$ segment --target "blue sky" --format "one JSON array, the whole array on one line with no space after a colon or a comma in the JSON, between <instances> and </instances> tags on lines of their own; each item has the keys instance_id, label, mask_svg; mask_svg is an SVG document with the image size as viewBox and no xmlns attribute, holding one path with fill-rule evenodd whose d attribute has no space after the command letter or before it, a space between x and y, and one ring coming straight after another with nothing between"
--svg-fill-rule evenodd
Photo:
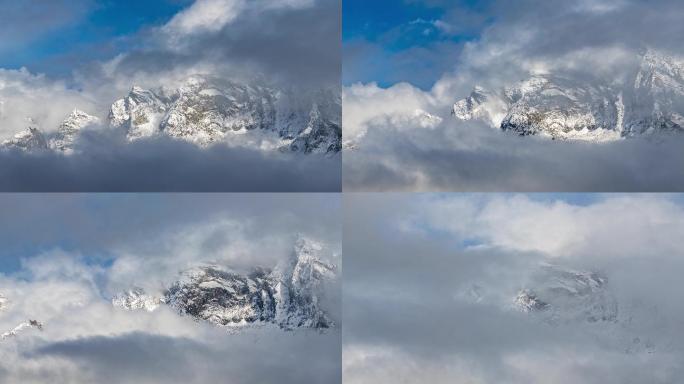
<instances>
[{"instance_id":1,"label":"blue sky","mask_svg":"<svg viewBox=\"0 0 684 384\"><path fill-rule=\"evenodd\" d=\"M344 24L343 37L346 41L358 38L364 38L370 40L380 40L387 31L398 26L403 25L420 18L428 20L440 18L443 13L443 9L416 4L408 4L395 0L379 0L371 2L360 0L348 0L343 3L343 20ZM407 40L391 42L396 44L396 48L406 48L411 44L419 42L421 35L409 36L418 40L412 41ZM422 39L427 42L431 41L434 37Z\"/></svg>"},{"instance_id":2,"label":"blue sky","mask_svg":"<svg viewBox=\"0 0 684 384\"><path fill-rule=\"evenodd\" d=\"M0 15L0 21L11 24L7 28L16 29L4 33L6 39L15 38L15 44L0 44L0 68L13 69L25 67L32 72L38 72L54 75L69 74L73 68L92 60L107 59L131 48L132 40L127 37L140 33L149 27L161 25L167 21L176 13L192 2L191 0L140 0L136 1L94 0L79 0L71 2L64 2L55 8L59 10L53 17L47 13L52 11L26 3L14 6L4 17ZM51 27L39 26L31 27L31 21L43 17L50 18Z\"/></svg>"},{"instance_id":3,"label":"blue sky","mask_svg":"<svg viewBox=\"0 0 684 384\"><path fill-rule=\"evenodd\" d=\"M388 86L401 81L406 81L424 89L430 88L444 73L456 70L456 62L464 42L475 39L488 20L482 14L482 1L459 1L457 6L453 1L413 1L379 0L370 2L362 0L348 0L343 3L343 37L344 49L343 82L347 85L357 82L376 82L383 86ZM446 28L441 28L434 24L438 20L446 23Z\"/></svg>"}]
</instances>

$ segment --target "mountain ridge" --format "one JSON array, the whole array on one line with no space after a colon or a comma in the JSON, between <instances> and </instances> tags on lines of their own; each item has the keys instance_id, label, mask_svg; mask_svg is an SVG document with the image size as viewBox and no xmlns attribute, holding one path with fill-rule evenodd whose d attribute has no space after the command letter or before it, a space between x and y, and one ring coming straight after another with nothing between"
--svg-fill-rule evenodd
<instances>
[{"instance_id":1,"label":"mountain ridge","mask_svg":"<svg viewBox=\"0 0 684 384\"><path fill-rule=\"evenodd\" d=\"M32 119L27 129L18 133L12 138L0 143L0 148L14 148L30 152L50 150L68 155L74 153L74 144L82 130L88 127L102 126L121 131L129 142L161 135L189 142L203 148L219 143L236 143L240 136L258 131L264 134L258 138L272 143L258 148L275 149L284 152L333 154L341 152L341 97L329 88L306 92L274 88L260 83L242 83L205 75L194 75L189 77L177 88L162 87L155 89L143 89L135 84L126 96L113 102L109 110L106 122L77 109L65 118L53 135L45 135Z\"/></svg>"},{"instance_id":2,"label":"mountain ridge","mask_svg":"<svg viewBox=\"0 0 684 384\"><path fill-rule=\"evenodd\" d=\"M640 54L640 66L624 84L616 84L608 80L574 77L560 73L536 74L511 86L494 91L476 86L469 96L456 102L452 108L452 115L461 121L481 120L496 128L523 136L534 135L549 137L553 139L602 142L662 133L684 132L684 61L652 50L648 50Z\"/></svg>"}]
</instances>

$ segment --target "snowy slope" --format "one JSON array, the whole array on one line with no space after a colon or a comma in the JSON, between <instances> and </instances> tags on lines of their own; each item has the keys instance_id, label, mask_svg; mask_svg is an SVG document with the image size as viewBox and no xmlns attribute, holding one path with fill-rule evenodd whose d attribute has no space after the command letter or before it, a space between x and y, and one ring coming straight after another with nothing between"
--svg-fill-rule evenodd
<instances>
[{"instance_id":1,"label":"snowy slope","mask_svg":"<svg viewBox=\"0 0 684 384\"><path fill-rule=\"evenodd\" d=\"M641 65L630 81L621 85L605 79L588 79L561 74L535 75L521 82L497 91L491 91L478 87L467 97L454 104L452 114L460 120L480 119L493 127L523 135L539 135L561 140L610 141L647 134L679 132L684 131L684 61L652 51L647 51L640 57Z\"/></svg>"},{"instance_id":2,"label":"snowy slope","mask_svg":"<svg viewBox=\"0 0 684 384\"><path fill-rule=\"evenodd\" d=\"M188 141L203 147L222 141L229 142L237 135L247 134L253 131L264 131L272 134L274 139L281 140L280 147L291 151L309 153L315 152L334 153L341 151L341 101L333 91L322 90L306 96L293 91L275 89L261 84L244 84L208 76L195 75L189 78L177 89L145 90L135 86L129 94L112 105L109 116L112 127L125 129L129 140L163 134L173 138Z\"/></svg>"},{"instance_id":3,"label":"snowy slope","mask_svg":"<svg viewBox=\"0 0 684 384\"><path fill-rule=\"evenodd\" d=\"M26 151L39 151L48 149L48 143L44 135L32 119L28 119L28 126L26 130L19 132L12 138L4 141L0 144L0 148L25 150Z\"/></svg>"}]
</instances>

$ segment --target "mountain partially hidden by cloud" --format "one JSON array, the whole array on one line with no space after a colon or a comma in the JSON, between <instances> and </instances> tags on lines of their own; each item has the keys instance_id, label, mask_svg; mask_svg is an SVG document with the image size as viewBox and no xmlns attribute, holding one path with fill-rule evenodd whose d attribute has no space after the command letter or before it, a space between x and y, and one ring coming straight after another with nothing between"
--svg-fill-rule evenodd
<instances>
[{"instance_id":1,"label":"mountain partially hidden by cloud","mask_svg":"<svg viewBox=\"0 0 684 384\"><path fill-rule=\"evenodd\" d=\"M333 0L269 2L250 2L238 0L198 0L189 4L163 23L144 25L138 32L118 38L128 42L127 49L105 60L93 61L84 54L83 60L75 61L68 75L32 73L29 69L0 69L0 155L3 159L1 189L53 191L76 190L122 190L339 191L341 187L341 102L339 84L340 9ZM197 145L196 149L168 141L187 142ZM145 141L143 146L127 145L135 141ZM150 167L136 165L149 160ZM49 180L46 174L60 175ZM33 8L42 9L40 4L32 4Z\"/></svg>"},{"instance_id":2,"label":"mountain partially hidden by cloud","mask_svg":"<svg viewBox=\"0 0 684 384\"><path fill-rule=\"evenodd\" d=\"M477 27L477 36L460 44L460 57L452 62L452 70L446 72L426 91L405 82L383 88L374 83L348 85L344 90L344 145L348 150L344 162L345 185L352 190L456 190L525 191L661 191L681 190L683 184L681 145L684 122L684 52L674 36L682 32L676 20L684 11L679 2L666 0L649 3L627 1L523 2L487 1L472 7L461 5L488 20ZM462 13L454 10L453 3L438 2L416 2L443 10L442 19L430 21L454 26Z\"/></svg>"},{"instance_id":3,"label":"mountain partially hidden by cloud","mask_svg":"<svg viewBox=\"0 0 684 384\"><path fill-rule=\"evenodd\" d=\"M678 382L684 357L684 341L677 330L684 317L684 308L678 299L679 275L684 267L681 241L673 240L684 225L684 206L680 196L468 195L458 196L427 195L347 196L345 203L345 239L343 373L347 383L392 383L398 380L444 383L665 383Z\"/></svg>"},{"instance_id":4,"label":"mountain partially hidden by cloud","mask_svg":"<svg viewBox=\"0 0 684 384\"><path fill-rule=\"evenodd\" d=\"M55 381L73 383L205 383L210 382L263 383L341 382L341 275L341 233L337 222L341 203L337 197L321 195L293 196L151 195L120 196L56 195L46 198L10 194L3 201L2 227L15 228L1 231L4 243L0 267L0 382L15 383ZM35 213L10 207L37 207ZM30 221L42 228L27 227Z\"/></svg>"}]
</instances>

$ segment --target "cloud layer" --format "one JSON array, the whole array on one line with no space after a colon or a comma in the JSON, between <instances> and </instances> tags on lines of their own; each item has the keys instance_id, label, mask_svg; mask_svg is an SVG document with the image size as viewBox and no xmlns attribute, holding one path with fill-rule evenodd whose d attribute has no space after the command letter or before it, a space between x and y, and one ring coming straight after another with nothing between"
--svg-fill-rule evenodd
<instances>
[{"instance_id":1,"label":"cloud layer","mask_svg":"<svg viewBox=\"0 0 684 384\"><path fill-rule=\"evenodd\" d=\"M445 195L349 195L345 197L345 249L343 363L344 377L349 383L412 381L439 383L605 383L674 382L681 376L681 363L684 358L684 341L678 336L677 325L684 317L684 309L677 299L678 276L684 267L681 241L667 234L684 224L682 200L676 196L474 195L453 196ZM598 272L607 279L606 291L616 299L619 314L616 321L574 321L547 322L531 314L521 313L513 307L514 299L522 288L536 289L534 275L548 263L569 270Z\"/></svg>"},{"instance_id":2,"label":"cloud layer","mask_svg":"<svg viewBox=\"0 0 684 384\"><path fill-rule=\"evenodd\" d=\"M328 157L260 150L256 148L216 145L205 150L193 144L165 138L129 143L117 133L93 131L85 134L77 148L80 152L67 156L55 152L35 153L26 153L15 151L0 151L0 190L11 192L30 192L41 191L64 192L166 191L171 192L296 192L300 191L323 192L333 192L341 190L341 155Z\"/></svg>"}]
</instances>

